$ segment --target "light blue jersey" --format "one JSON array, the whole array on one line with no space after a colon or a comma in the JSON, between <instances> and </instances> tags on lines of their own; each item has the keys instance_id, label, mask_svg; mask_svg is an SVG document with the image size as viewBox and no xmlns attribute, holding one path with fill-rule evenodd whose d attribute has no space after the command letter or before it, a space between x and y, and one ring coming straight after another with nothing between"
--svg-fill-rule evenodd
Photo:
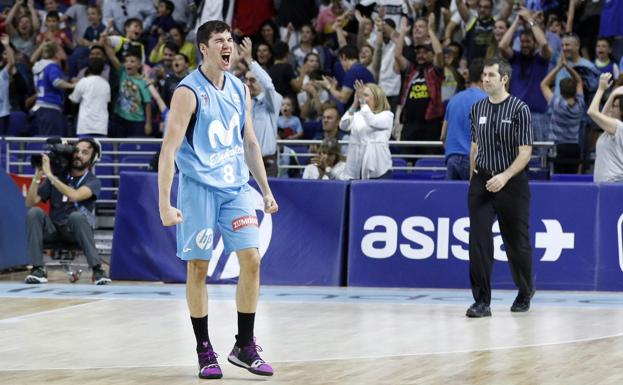
<instances>
[{"instance_id":1,"label":"light blue jersey","mask_svg":"<svg viewBox=\"0 0 623 385\"><path fill-rule=\"evenodd\" d=\"M246 97L244 85L239 79L227 72L224 73L224 83L222 89L218 89L198 68L183 79L177 87L186 87L192 90L196 96L197 104L196 111L190 122L186 132L186 136L176 156L176 164L182 174L206 185L217 188L235 188L244 185L249 180L249 173L244 157L242 133L246 115Z\"/></svg>"},{"instance_id":2,"label":"light blue jersey","mask_svg":"<svg viewBox=\"0 0 623 385\"><path fill-rule=\"evenodd\" d=\"M176 228L178 257L184 260L200 259L207 260L211 259L215 233L218 229L222 235L226 252L259 247L259 224L254 203L252 199L252 189L248 185L249 173L244 157L242 133L246 114L246 97L244 85L239 79L226 72L222 90L218 89L198 68L183 79L177 87L187 87L194 92L197 102L196 111L190 122L186 132L186 136L176 156L176 162L180 172L177 203L184 219Z\"/></svg>"}]
</instances>

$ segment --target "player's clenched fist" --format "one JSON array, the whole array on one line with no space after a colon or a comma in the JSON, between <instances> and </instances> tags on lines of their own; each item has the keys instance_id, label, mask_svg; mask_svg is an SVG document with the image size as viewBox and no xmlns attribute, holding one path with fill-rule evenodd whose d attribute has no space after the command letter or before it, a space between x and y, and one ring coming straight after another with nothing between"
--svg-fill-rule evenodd
<instances>
[{"instance_id":1,"label":"player's clenched fist","mask_svg":"<svg viewBox=\"0 0 623 385\"><path fill-rule=\"evenodd\" d=\"M181 211L174 207L171 206L167 208L160 208L160 216L163 226L173 226L181 223L183 219Z\"/></svg>"},{"instance_id":2,"label":"player's clenched fist","mask_svg":"<svg viewBox=\"0 0 623 385\"><path fill-rule=\"evenodd\" d=\"M276 213L278 210L278 206L273 196L271 195L267 195L265 196L264 197L264 212L268 214Z\"/></svg>"}]
</instances>

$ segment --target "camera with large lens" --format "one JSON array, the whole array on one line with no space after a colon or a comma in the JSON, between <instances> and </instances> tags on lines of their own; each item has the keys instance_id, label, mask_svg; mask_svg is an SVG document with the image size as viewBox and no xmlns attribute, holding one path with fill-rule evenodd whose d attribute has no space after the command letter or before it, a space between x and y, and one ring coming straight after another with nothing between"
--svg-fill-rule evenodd
<instances>
[{"instance_id":1,"label":"camera with large lens","mask_svg":"<svg viewBox=\"0 0 623 385\"><path fill-rule=\"evenodd\" d=\"M67 175L70 171L73 160L73 156L76 150L74 145L62 143L61 138L50 138L46 140L46 148L44 154L46 154L50 161L50 167L53 174L58 177L60 176ZM33 168L42 169L42 154L31 155L31 164Z\"/></svg>"}]
</instances>

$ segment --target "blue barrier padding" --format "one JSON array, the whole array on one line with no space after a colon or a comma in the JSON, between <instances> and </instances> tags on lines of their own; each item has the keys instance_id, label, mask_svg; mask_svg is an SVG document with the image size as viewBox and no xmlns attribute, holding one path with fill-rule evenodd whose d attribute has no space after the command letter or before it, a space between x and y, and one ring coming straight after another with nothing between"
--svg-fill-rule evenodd
<instances>
[{"instance_id":1,"label":"blue barrier padding","mask_svg":"<svg viewBox=\"0 0 623 385\"><path fill-rule=\"evenodd\" d=\"M596 251L597 239L594 224L598 222L597 205L600 187L592 183L552 182L533 182L531 186L532 200L530 228L533 249L535 280L537 288L556 290L595 290L597 269L596 260Z\"/></svg>"},{"instance_id":2,"label":"blue barrier padding","mask_svg":"<svg viewBox=\"0 0 623 385\"><path fill-rule=\"evenodd\" d=\"M623 290L623 184L608 184L604 183L600 184L599 207L599 220L595 228L596 236L599 240L596 255L596 263L598 267L597 285L596 290L615 291L619 291Z\"/></svg>"},{"instance_id":3,"label":"blue barrier padding","mask_svg":"<svg viewBox=\"0 0 623 385\"><path fill-rule=\"evenodd\" d=\"M159 215L158 202L157 174L144 172L122 172L119 186L114 229L110 272L112 279L123 280L139 280L173 282L185 282L186 265L175 256L175 228L162 226ZM172 187L172 201L176 202L177 190L177 176Z\"/></svg>"},{"instance_id":4,"label":"blue barrier padding","mask_svg":"<svg viewBox=\"0 0 623 385\"><path fill-rule=\"evenodd\" d=\"M590 174L552 174L551 177L550 181L569 182L593 182L594 175Z\"/></svg>"},{"instance_id":5,"label":"blue barrier padding","mask_svg":"<svg viewBox=\"0 0 623 385\"><path fill-rule=\"evenodd\" d=\"M463 182L436 183L429 181L389 181L380 183L376 181L359 181L351 183L349 228L348 285L358 286L399 287L445 287L460 288L465 287L468 276L467 263L458 261L456 256L451 256L449 247L441 248L435 246L439 239L446 246L451 240L449 234L457 220L467 216L467 183ZM456 254L461 258L467 258L467 251L468 232L463 228L461 237L458 233L460 222L457 226L457 234L463 241L452 239ZM422 225L421 232L416 233L413 229ZM407 238L418 240L419 244L412 243Z\"/></svg>"},{"instance_id":6,"label":"blue barrier padding","mask_svg":"<svg viewBox=\"0 0 623 385\"><path fill-rule=\"evenodd\" d=\"M30 263L26 254L26 215L27 211L22 193L10 176L6 174L5 169L0 169L0 189L1 193L0 206L0 270L17 266L26 265Z\"/></svg>"},{"instance_id":7,"label":"blue barrier padding","mask_svg":"<svg viewBox=\"0 0 623 385\"><path fill-rule=\"evenodd\" d=\"M468 262L469 219L467 209L467 182L404 182L396 181L380 183L373 182L353 182L351 186L348 270L348 286L469 288ZM597 186L590 184L531 183L532 199L530 227L536 285L542 289L565 289L594 290L596 273L594 224L596 220ZM498 228L494 225L495 267L491 284L497 288L514 288Z\"/></svg>"},{"instance_id":8,"label":"blue barrier padding","mask_svg":"<svg viewBox=\"0 0 623 385\"><path fill-rule=\"evenodd\" d=\"M262 261L262 282L269 284L294 285L340 285L343 267L343 248L346 241L344 231L347 216L346 207L348 196L348 183L337 181L294 180L270 179L270 187L279 205L279 212L273 216L273 229L270 245Z\"/></svg>"},{"instance_id":9,"label":"blue barrier padding","mask_svg":"<svg viewBox=\"0 0 623 385\"><path fill-rule=\"evenodd\" d=\"M340 285L343 266L344 227L346 218L347 182L328 183L320 181L272 179L269 183L280 208L279 212L268 218L258 211L261 238L260 251L265 250L261 267L261 279L264 284ZM160 222L158 207L157 175L153 173L137 172L124 172L121 177L112 252L111 275L113 279L144 280L158 280L172 282L185 282L185 265L175 255L175 228L164 228ZM212 258L208 282L220 283L236 281L237 276L237 261L234 255L223 255L222 245L219 249L220 235L217 231L214 238L215 251ZM174 182L172 202L176 201L177 183ZM257 194L261 207L261 194Z\"/></svg>"},{"instance_id":10,"label":"blue barrier padding","mask_svg":"<svg viewBox=\"0 0 623 385\"><path fill-rule=\"evenodd\" d=\"M301 285L341 285L403 287L466 288L469 284L468 267L468 243L467 182L395 181L371 181L341 182L274 179L269 182L281 209L278 214L270 216L270 231L266 234L268 221L258 210L258 217L263 225L262 282L266 284ZM530 222L536 289L581 290L623 290L623 185L564 182L532 182L532 205ZM113 245L111 276L116 279L184 282L186 265L175 257L175 230L161 226L158 211L157 174L143 172L124 172L121 179ZM227 255L218 250L219 233L215 233L215 252L208 282L233 282L237 276L235 256ZM495 263L493 282L495 288L514 288L499 232L494 227ZM175 201L177 188L174 182L172 200ZM18 206L23 208L23 199Z\"/></svg>"}]
</instances>

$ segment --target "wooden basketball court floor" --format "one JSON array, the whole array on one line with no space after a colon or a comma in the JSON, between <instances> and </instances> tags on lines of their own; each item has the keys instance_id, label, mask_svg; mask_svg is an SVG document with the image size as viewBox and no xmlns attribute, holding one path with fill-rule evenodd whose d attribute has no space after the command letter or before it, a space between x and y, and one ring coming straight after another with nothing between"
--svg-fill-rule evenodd
<instances>
[{"instance_id":1,"label":"wooden basketball court floor","mask_svg":"<svg viewBox=\"0 0 623 385\"><path fill-rule=\"evenodd\" d=\"M234 287L210 285L210 333L224 373L222 380L198 380L193 336L185 303L183 285L119 283L101 287L81 283L75 284L53 283L36 286L5 280L0 283L0 384L263 384L519 384L623 384L623 293L575 292L537 292L530 313L513 314L509 311L515 292L495 290L491 318L469 320L463 314L471 302L470 291L460 290L293 287L263 287L256 322L256 334L265 359L273 364L276 374L272 377L258 377L226 362L236 329Z\"/></svg>"}]
</instances>

